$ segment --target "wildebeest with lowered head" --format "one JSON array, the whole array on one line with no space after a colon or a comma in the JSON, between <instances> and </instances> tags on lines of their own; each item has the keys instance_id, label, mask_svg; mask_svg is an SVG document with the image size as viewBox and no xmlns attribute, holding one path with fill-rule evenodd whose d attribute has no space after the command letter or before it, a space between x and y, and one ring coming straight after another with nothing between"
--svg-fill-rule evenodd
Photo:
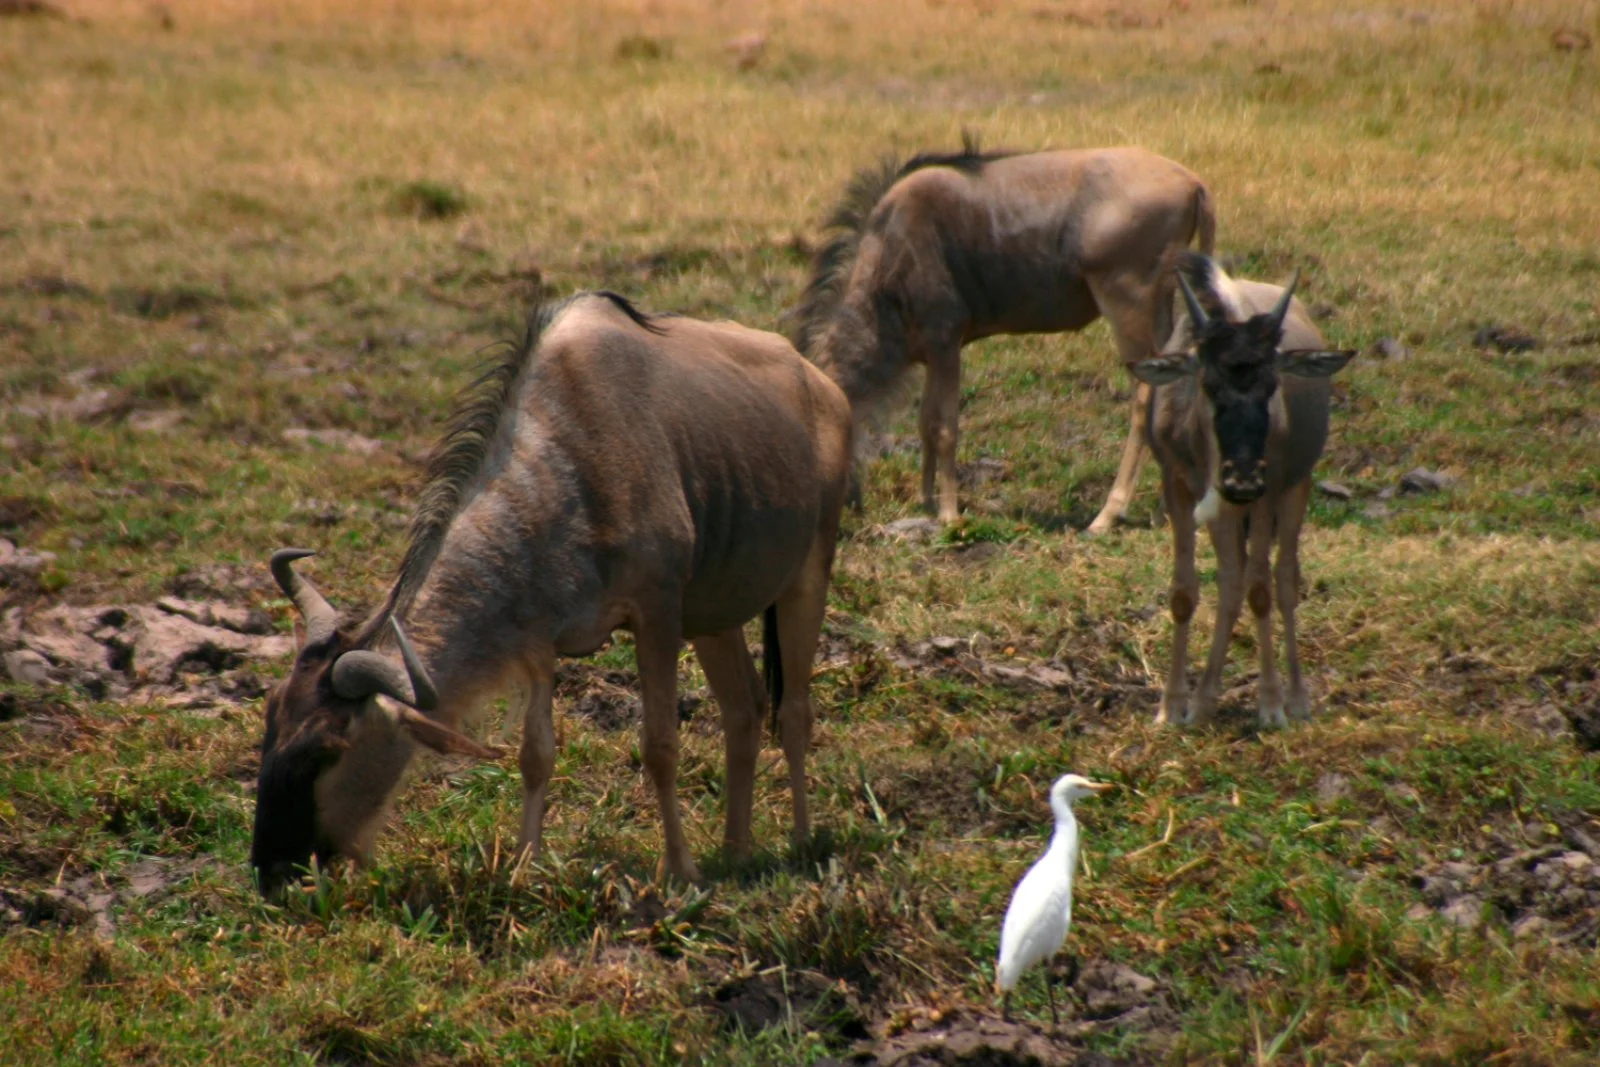
<instances>
[{"instance_id":1,"label":"wildebeest with lowered head","mask_svg":"<svg viewBox=\"0 0 1600 1067\"><path fill-rule=\"evenodd\" d=\"M555 748L550 702L556 657L592 654L620 627L633 631L643 696L642 757L662 814L665 871L686 881L697 878L677 802L677 658L683 640L691 641L721 709L727 756L726 844L735 857L749 852L754 772L769 691L790 773L797 838L809 835L804 766L813 716L809 686L851 456L851 414L841 390L780 337L734 325L643 314L615 294L589 292L538 310L526 335L462 406L433 458L398 575L381 607L359 627L341 628L329 603L291 567L305 550L275 553L271 570L304 619L306 632L289 676L269 697L251 860L268 895L314 856L365 858L416 745L483 756L493 754L460 732L464 716L486 696L515 680L528 688L520 762L525 792L521 845L537 855ZM743 639L742 624L766 613L765 690Z\"/></svg>"},{"instance_id":2,"label":"wildebeest with lowered head","mask_svg":"<svg viewBox=\"0 0 1600 1067\"><path fill-rule=\"evenodd\" d=\"M1148 422L1151 447L1161 466L1164 500L1174 534L1174 574L1169 606L1174 625L1172 661L1156 721L1161 724L1205 723L1214 713L1233 627L1246 597L1256 620L1259 657L1259 715L1262 726L1284 726L1286 699L1273 652L1271 616L1274 583L1283 621L1288 676L1287 711L1294 718L1309 718L1311 703L1302 675L1294 624L1300 582L1298 543L1314 469L1326 442L1332 376L1353 357L1353 350L1330 350L1289 288L1230 278L1207 256L1184 252L1176 257L1176 278L1185 309L1166 353L1132 364L1132 373L1153 386ZM1199 597L1194 555L1196 524L1206 522L1217 555L1219 597L1214 638L1194 706L1189 706L1186 672L1188 627ZM1274 539L1279 549L1275 568L1270 560Z\"/></svg>"},{"instance_id":3,"label":"wildebeest with lowered head","mask_svg":"<svg viewBox=\"0 0 1600 1067\"><path fill-rule=\"evenodd\" d=\"M1207 188L1197 176L1170 160L1135 147L1019 154L983 153L969 137L961 153L929 154L857 174L828 223L834 234L815 256L811 278L797 310L796 346L841 383L859 417L873 412L913 362L926 367L920 414L924 506L948 522L958 515L956 458L960 396L960 350L965 344L991 335L1077 331L1104 315L1125 365L1161 350L1171 332L1171 310L1154 299L1164 257L1197 239L1201 251L1211 252L1216 224ZM1111 492L1088 531L1103 532L1126 512L1142 460L1147 388L1138 384L1127 443Z\"/></svg>"}]
</instances>

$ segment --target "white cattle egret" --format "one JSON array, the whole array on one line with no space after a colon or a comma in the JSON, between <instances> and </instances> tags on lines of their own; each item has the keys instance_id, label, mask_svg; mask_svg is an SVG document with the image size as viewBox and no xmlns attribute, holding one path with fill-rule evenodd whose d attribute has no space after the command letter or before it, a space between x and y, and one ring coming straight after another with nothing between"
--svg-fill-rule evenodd
<instances>
[{"instance_id":1,"label":"white cattle egret","mask_svg":"<svg viewBox=\"0 0 1600 1067\"><path fill-rule=\"evenodd\" d=\"M1009 1015L1009 997L1024 971L1036 963L1047 960L1063 946L1070 926L1073 878L1079 855L1079 836L1073 806L1078 798L1112 789L1113 784L1093 782L1074 773L1060 777L1051 788L1051 806L1055 821L1054 835L1044 856L1033 865L1014 890L1003 922L995 985L1004 998L1005 1011ZM1053 1018L1058 1022L1051 978L1047 973L1046 982Z\"/></svg>"}]
</instances>

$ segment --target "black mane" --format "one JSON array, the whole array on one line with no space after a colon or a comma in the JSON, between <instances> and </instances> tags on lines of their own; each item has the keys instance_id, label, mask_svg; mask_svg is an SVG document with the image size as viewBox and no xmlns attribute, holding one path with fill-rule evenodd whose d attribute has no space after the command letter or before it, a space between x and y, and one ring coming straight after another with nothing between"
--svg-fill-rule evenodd
<instances>
[{"instance_id":1,"label":"black mane","mask_svg":"<svg viewBox=\"0 0 1600 1067\"><path fill-rule=\"evenodd\" d=\"M1014 154L1002 151L982 152L976 134L963 130L961 151L944 153L922 152L902 162L893 156L885 156L877 166L862 169L854 175L823 227L832 234L813 256L811 276L794 313L793 344L808 358L815 357L815 348L839 304L868 216L889 189L910 173L932 167L950 167L968 175L978 175L988 163Z\"/></svg>"},{"instance_id":2,"label":"black mane","mask_svg":"<svg viewBox=\"0 0 1600 1067\"><path fill-rule=\"evenodd\" d=\"M559 302L535 304L520 340L498 343L501 354L462 392L442 436L427 460L425 479L408 532L408 542L394 583L383 607L363 624L355 642L359 648L368 645L386 626L390 616L407 611L437 557L446 534L505 425L505 418L516 402L519 382L537 353L543 332L572 302L591 296L607 300L639 327L659 334L658 316L642 312L631 301L612 291L580 292Z\"/></svg>"}]
</instances>

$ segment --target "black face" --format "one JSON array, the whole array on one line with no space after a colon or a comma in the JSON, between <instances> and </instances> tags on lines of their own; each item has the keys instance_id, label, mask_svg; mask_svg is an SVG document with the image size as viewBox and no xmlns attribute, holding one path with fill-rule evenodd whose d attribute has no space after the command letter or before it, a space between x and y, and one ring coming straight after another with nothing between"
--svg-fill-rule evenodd
<instances>
[{"instance_id":1,"label":"black face","mask_svg":"<svg viewBox=\"0 0 1600 1067\"><path fill-rule=\"evenodd\" d=\"M1229 502L1242 505L1258 499L1266 490L1266 453L1271 422L1270 404L1279 384L1275 361L1282 330L1271 315L1258 315L1239 325L1217 320L1208 321L1197 348L1201 387L1213 411L1213 430L1219 453L1218 490Z\"/></svg>"},{"instance_id":2,"label":"black face","mask_svg":"<svg viewBox=\"0 0 1600 1067\"><path fill-rule=\"evenodd\" d=\"M340 702L327 687L327 658L314 650L302 650L292 674L267 697L266 727L257 792L251 859L263 897L276 898L285 884L310 864L314 856L321 865L333 859L336 849L319 833L314 787L319 776L336 760L343 749L342 731L336 727Z\"/></svg>"}]
</instances>

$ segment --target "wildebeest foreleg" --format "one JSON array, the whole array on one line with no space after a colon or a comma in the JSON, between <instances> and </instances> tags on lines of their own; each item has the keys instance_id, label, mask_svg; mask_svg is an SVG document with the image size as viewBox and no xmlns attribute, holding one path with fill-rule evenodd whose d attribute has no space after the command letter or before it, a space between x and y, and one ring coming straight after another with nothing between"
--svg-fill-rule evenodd
<instances>
[{"instance_id":1,"label":"wildebeest foreleg","mask_svg":"<svg viewBox=\"0 0 1600 1067\"><path fill-rule=\"evenodd\" d=\"M761 744L761 729L766 696L740 627L716 635L694 639L693 647L720 710L726 749L726 810L725 849L731 858L742 860L750 856L754 775Z\"/></svg>"},{"instance_id":2,"label":"wildebeest foreleg","mask_svg":"<svg viewBox=\"0 0 1600 1067\"><path fill-rule=\"evenodd\" d=\"M924 505L929 511L935 511L940 522L954 522L959 516L957 455L960 396L959 346L930 355L927 360L923 395L920 411L920 427L923 450L922 478Z\"/></svg>"},{"instance_id":3,"label":"wildebeest foreleg","mask_svg":"<svg viewBox=\"0 0 1600 1067\"><path fill-rule=\"evenodd\" d=\"M1189 626L1197 604L1199 584L1194 561L1196 524L1193 515L1194 497L1178 474L1168 477L1164 471L1163 497L1172 525L1174 553L1172 585L1169 594L1169 608L1173 623L1171 662L1166 685L1155 721L1157 725L1181 725L1186 721L1188 709L1187 664Z\"/></svg>"},{"instance_id":4,"label":"wildebeest foreleg","mask_svg":"<svg viewBox=\"0 0 1600 1067\"><path fill-rule=\"evenodd\" d=\"M556 760L556 744L552 720L553 679L548 673L542 678L533 680L529 686L523 713L523 735L519 758L524 794L523 819L518 850L537 859L542 846L542 825L546 807L547 789Z\"/></svg>"},{"instance_id":5,"label":"wildebeest foreleg","mask_svg":"<svg viewBox=\"0 0 1600 1067\"><path fill-rule=\"evenodd\" d=\"M1279 501L1277 530L1278 552L1275 568L1275 582L1279 609L1283 619L1286 666L1288 677L1286 710L1289 717L1295 719L1309 719L1311 714L1311 699L1304 681L1298 649L1295 617L1299 592L1298 542L1311 487L1309 479L1283 493Z\"/></svg>"},{"instance_id":6,"label":"wildebeest foreleg","mask_svg":"<svg viewBox=\"0 0 1600 1067\"><path fill-rule=\"evenodd\" d=\"M1269 496L1261 498L1250 507L1249 542L1246 554L1245 581L1248 602L1255 619L1259 668L1258 683L1258 706L1259 722L1262 728L1285 727L1283 688L1277 668L1272 629L1272 578L1271 557L1275 528L1276 501Z\"/></svg>"},{"instance_id":7,"label":"wildebeest foreleg","mask_svg":"<svg viewBox=\"0 0 1600 1067\"><path fill-rule=\"evenodd\" d=\"M1190 722L1197 725L1207 723L1213 717L1221 686L1221 679L1228 655L1230 640L1244 600L1244 570L1243 509L1225 504L1221 513L1207 525L1217 558L1218 603L1213 638L1206 665L1191 711Z\"/></svg>"},{"instance_id":8,"label":"wildebeest foreleg","mask_svg":"<svg viewBox=\"0 0 1600 1067\"><path fill-rule=\"evenodd\" d=\"M691 883L700 879L684 834L676 788L679 753L677 698L677 660L682 641L676 623L682 613L675 608L654 612L651 619L636 624L635 634L642 703L641 748L644 767L654 787L663 827L664 849L661 868L667 875Z\"/></svg>"}]
</instances>

